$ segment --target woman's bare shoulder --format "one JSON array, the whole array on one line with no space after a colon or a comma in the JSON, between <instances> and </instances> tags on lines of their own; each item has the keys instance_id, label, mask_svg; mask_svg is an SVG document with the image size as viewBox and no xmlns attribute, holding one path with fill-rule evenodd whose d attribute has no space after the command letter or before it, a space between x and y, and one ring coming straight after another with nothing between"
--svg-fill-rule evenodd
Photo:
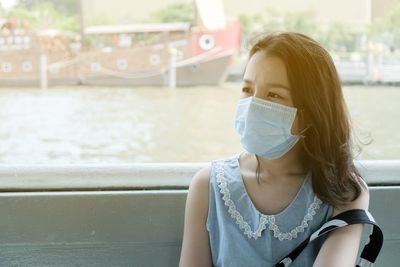
<instances>
[{"instance_id":1,"label":"woman's bare shoulder","mask_svg":"<svg viewBox=\"0 0 400 267\"><path fill-rule=\"evenodd\" d=\"M332 216L334 216L338 214L347 210L354 209L361 209L368 210L370 197L367 183L362 179L360 178L359 182L360 184L361 191L359 197L354 200L338 207L335 207Z\"/></svg>"},{"instance_id":2,"label":"woman's bare shoulder","mask_svg":"<svg viewBox=\"0 0 400 267\"><path fill-rule=\"evenodd\" d=\"M211 164L210 164L196 172L191 181L187 198L185 212L185 216L184 231L181 254L180 262L179 266L212 266L212 262L208 237L208 233L206 228L206 224L208 213L208 192L211 169Z\"/></svg>"},{"instance_id":3,"label":"woman's bare shoulder","mask_svg":"<svg viewBox=\"0 0 400 267\"><path fill-rule=\"evenodd\" d=\"M209 163L209 164L197 171L194 175L190 183L189 190L189 192L194 190L199 193L203 193L199 195L201 196L208 197L208 192L210 179L211 173L211 163Z\"/></svg>"},{"instance_id":4,"label":"woman's bare shoulder","mask_svg":"<svg viewBox=\"0 0 400 267\"><path fill-rule=\"evenodd\" d=\"M194 227L196 225L204 225L207 219L208 213L209 182L211 171L211 165L209 165L196 172L192 179L190 184L188 193L186 203L185 215L190 223L191 227Z\"/></svg>"}]
</instances>

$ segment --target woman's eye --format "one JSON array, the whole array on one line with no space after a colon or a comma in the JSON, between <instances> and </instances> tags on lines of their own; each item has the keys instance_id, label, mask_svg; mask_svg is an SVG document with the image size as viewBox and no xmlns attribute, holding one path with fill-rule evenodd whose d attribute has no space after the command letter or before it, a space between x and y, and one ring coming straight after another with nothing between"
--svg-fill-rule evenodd
<instances>
[{"instance_id":1,"label":"woman's eye","mask_svg":"<svg viewBox=\"0 0 400 267\"><path fill-rule=\"evenodd\" d=\"M275 93L271 92L269 92L268 95L268 97L276 98L280 99L284 98L279 95Z\"/></svg>"},{"instance_id":2,"label":"woman's eye","mask_svg":"<svg viewBox=\"0 0 400 267\"><path fill-rule=\"evenodd\" d=\"M250 88L246 87L243 87L242 90L243 93L250 94L251 92Z\"/></svg>"}]
</instances>

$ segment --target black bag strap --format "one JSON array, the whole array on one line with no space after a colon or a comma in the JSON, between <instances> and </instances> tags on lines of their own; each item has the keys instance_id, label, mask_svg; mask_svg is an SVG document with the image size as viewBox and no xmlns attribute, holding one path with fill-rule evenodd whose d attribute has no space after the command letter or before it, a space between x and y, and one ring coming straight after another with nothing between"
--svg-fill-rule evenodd
<instances>
[{"instance_id":1,"label":"black bag strap","mask_svg":"<svg viewBox=\"0 0 400 267\"><path fill-rule=\"evenodd\" d=\"M304 249L309 243L334 230L343 227L354 224L369 224L373 226L372 232L367 243L363 249L356 267L372 267L383 245L383 233L379 226L376 223L372 215L368 211L360 209L352 209L339 214L331 218L305 240L301 243L290 253L276 264L272 267L286 267L290 265Z\"/></svg>"}]
</instances>

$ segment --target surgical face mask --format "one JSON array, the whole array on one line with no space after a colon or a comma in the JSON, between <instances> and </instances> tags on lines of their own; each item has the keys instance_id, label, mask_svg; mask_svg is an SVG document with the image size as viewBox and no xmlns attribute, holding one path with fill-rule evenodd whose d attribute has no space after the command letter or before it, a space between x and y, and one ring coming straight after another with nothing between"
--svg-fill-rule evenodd
<instances>
[{"instance_id":1,"label":"surgical face mask","mask_svg":"<svg viewBox=\"0 0 400 267\"><path fill-rule=\"evenodd\" d=\"M271 160L279 158L289 151L299 140L300 136L291 134L292 125L296 115L297 109L252 96L240 100L238 105L236 114L235 127L237 131L241 136L240 140L241 144L247 151Z\"/></svg>"}]
</instances>

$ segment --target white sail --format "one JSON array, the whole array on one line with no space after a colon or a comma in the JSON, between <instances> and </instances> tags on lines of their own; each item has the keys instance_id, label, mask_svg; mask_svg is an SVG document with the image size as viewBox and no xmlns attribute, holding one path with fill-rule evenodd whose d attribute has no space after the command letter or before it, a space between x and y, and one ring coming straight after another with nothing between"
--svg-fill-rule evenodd
<instances>
[{"instance_id":1,"label":"white sail","mask_svg":"<svg viewBox=\"0 0 400 267\"><path fill-rule=\"evenodd\" d=\"M212 30L225 28L225 16L224 9L223 0L195 0L198 13L199 16L202 22L205 27Z\"/></svg>"}]
</instances>

